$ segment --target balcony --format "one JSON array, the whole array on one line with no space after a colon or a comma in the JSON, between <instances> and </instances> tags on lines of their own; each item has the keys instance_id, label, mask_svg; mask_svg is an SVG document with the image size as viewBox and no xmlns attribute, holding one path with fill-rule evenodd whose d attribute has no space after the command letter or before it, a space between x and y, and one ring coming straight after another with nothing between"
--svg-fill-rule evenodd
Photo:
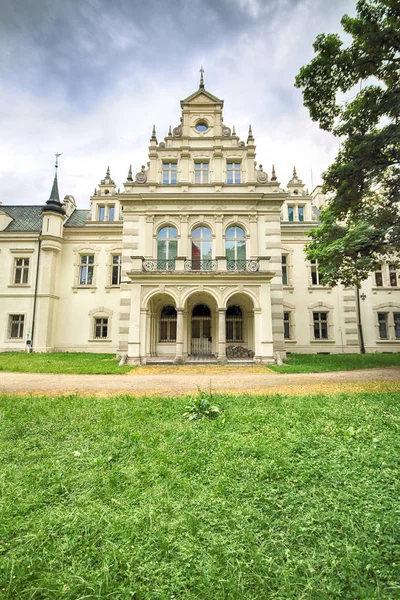
<instances>
[{"instance_id":1,"label":"balcony","mask_svg":"<svg viewBox=\"0 0 400 600\"><path fill-rule=\"evenodd\" d=\"M233 273L242 272L257 273L260 269L261 262L268 261L269 257L259 259L245 260L227 260L224 256L219 258L202 260L198 259L190 260L182 258L177 258L174 260L142 259L142 271L147 272L159 273L172 271L177 272L219 272L229 272ZM268 269L267 264L261 266Z\"/></svg>"}]
</instances>

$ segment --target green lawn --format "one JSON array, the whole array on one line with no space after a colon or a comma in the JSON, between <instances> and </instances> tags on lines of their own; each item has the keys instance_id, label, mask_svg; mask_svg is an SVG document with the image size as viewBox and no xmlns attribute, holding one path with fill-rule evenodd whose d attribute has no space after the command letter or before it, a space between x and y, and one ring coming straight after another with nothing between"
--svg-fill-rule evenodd
<instances>
[{"instance_id":1,"label":"green lawn","mask_svg":"<svg viewBox=\"0 0 400 600\"><path fill-rule=\"evenodd\" d=\"M275 372L282 373L302 373L323 372L349 370L393 366L400 366L400 353L382 354L333 354L329 355L305 354L290 354L282 366L274 365L267 367Z\"/></svg>"},{"instance_id":2,"label":"green lawn","mask_svg":"<svg viewBox=\"0 0 400 600\"><path fill-rule=\"evenodd\" d=\"M214 396L213 402L225 410L217 420L188 422L183 417L188 398L81 398L76 395L60 398L0 398L0 597L15 600L80 599L163 600L394 599L400 596L398 530L400 437L399 432L399 393L295 397Z\"/></svg>"},{"instance_id":3,"label":"green lawn","mask_svg":"<svg viewBox=\"0 0 400 600\"><path fill-rule=\"evenodd\" d=\"M115 358L115 354L72 353L33 353L29 354L21 352L6 352L0 354L0 371L43 373L64 373L87 374L122 374L131 371L134 367L130 366L120 367L118 365L119 360Z\"/></svg>"}]
</instances>

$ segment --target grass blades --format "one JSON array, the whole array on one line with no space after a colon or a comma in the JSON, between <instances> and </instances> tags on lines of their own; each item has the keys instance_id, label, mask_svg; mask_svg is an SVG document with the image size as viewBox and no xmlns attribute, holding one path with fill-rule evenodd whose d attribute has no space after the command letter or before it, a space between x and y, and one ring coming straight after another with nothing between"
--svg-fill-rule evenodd
<instances>
[{"instance_id":1,"label":"grass blades","mask_svg":"<svg viewBox=\"0 0 400 600\"><path fill-rule=\"evenodd\" d=\"M0 597L15 600L84 599L186 600L335 599L394 599L399 597L398 534L399 395L395 393L367 393L354 395L290 397L282 396L261 397L214 395L211 400L224 410L224 419L187 422L183 416L189 398L84 398L74 395L62 398L0 398Z\"/></svg>"},{"instance_id":2,"label":"grass blades","mask_svg":"<svg viewBox=\"0 0 400 600\"><path fill-rule=\"evenodd\" d=\"M400 366L400 353L381 354L376 353L372 354L332 354L328 355L306 354L293 354L289 355L282 366L272 365L267 368L278 373L309 373L320 372L341 371L394 366Z\"/></svg>"},{"instance_id":3,"label":"grass blades","mask_svg":"<svg viewBox=\"0 0 400 600\"><path fill-rule=\"evenodd\" d=\"M40 373L81 374L122 374L131 371L136 367L128 366L118 367L119 359L115 359L115 354L73 353L39 353L5 352L0 354L0 371Z\"/></svg>"}]
</instances>

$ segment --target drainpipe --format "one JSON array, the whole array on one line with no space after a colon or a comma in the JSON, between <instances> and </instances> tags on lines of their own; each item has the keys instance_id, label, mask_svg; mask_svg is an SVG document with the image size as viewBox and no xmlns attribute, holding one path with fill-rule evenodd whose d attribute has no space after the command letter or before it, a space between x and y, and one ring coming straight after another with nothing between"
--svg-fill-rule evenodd
<instances>
[{"instance_id":1,"label":"drainpipe","mask_svg":"<svg viewBox=\"0 0 400 600\"><path fill-rule=\"evenodd\" d=\"M38 242L38 255L37 260L36 273L34 293L33 312L32 316L31 339L31 346L30 350L32 353L33 349L34 335L36 310L37 295L39 276L39 270L41 250L41 237L42 231L40 231Z\"/></svg>"},{"instance_id":2,"label":"drainpipe","mask_svg":"<svg viewBox=\"0 0 400 600\"><path fill-rule=\"evenodd\" d=\"M361 319L360 298L360 286L356 286L356 290L357 306L358 322L359 339L360 347L360 351L363 355L365 352L365 348L363 334L362 324Z\"/></svg>"}]
</instances>

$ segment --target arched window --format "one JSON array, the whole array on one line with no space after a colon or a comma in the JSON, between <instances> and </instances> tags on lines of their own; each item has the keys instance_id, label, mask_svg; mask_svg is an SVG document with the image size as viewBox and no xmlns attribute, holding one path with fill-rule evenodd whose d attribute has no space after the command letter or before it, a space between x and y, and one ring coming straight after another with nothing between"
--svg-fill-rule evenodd
<instances>
[{"instance_id":1,"label":"arched window","mask_svg":"<svg viewBox=\"0 0 400 600\"><path fill-rule=\"evenodd\" d=\"M238 226L231 226L226 231L226 238L225 245L226 249L227 267L228 270L246 269L246 235L243 229Z\"/></svg>"},{"instance_id":2,"label":"arched window","mask_svg":"<svg viewBox=\"0 0 400 600\"><path fill-rule=\"evenodd\" d=\"M175 261L177 254L177 231L175 227L171 226L166 226L159 230L157 237L157 269L164 270L174 270L175 266Z\"/></svg>"},{"instance_id":3,"label":"arched window","mask_svg":"<svg viewBox=\"0 0 400 600\"><path fill-rule=\"evenodd\" d=\"M227 307L226 316L226 342L244 342L243 333L243 315L242 310L239 306L234 305Z\"/></svg>"},{"instance_id":4,"label":"arched window","mask_svg":"<svg viewBox=\"0 0 400 600\"><path fill-rule=\"evenodd\" d=\"M192 231L192 270L210 270L210 262L212 258L212 234L210 229L205 226L199 226Z\"/></svg>"},{"instance_id":5,"label":"arched window","mask_svg":"<svg viewBox=\"0 0 400 600\"><path fill-rule=\"evenodd\" d=\"M160 316L160 342L171 342L176 341L177 315L175 307L170 305L166 305L161 309Z\"/></svg>"}]
</instances>

